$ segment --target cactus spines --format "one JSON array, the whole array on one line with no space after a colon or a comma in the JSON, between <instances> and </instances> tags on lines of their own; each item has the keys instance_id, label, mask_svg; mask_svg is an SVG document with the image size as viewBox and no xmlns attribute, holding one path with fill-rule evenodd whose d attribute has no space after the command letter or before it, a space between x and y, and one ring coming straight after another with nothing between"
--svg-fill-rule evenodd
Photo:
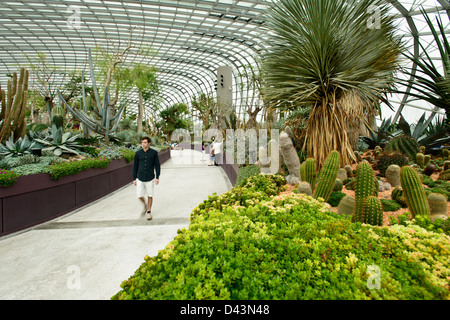
<instances>
[{"instance_id":1,"label":"cactus spines","mask_svg":"<svg viewBox=\"0 0 450 320\"><path fill-rule=\"evenodd\" d=\"M387 180L391 185L393 187L399 186L400 184L400 170L401 170L400 166L393 164L386 169L386 171L385 175Z\"/></svg>"},{"instance_id":2,"label":"cactus spines","mask_svg":"<svg viewBox=\"0 0 450 320\"><path fill-rule=\"evenodd\" d=\"M404 207L408 206L407 205L406 200L403 194L403 189L400 187L402 186L398 186L394 188L391 194L391 195L392 200L394 200Z\"/></svg>"},{"instance_id":3,"label":"cactus spines","mask_svg":"<svg viewBox=\"0 0 450 320\"><path fill-rule=\"evenodd\" d=\"M400 152L406 155L411 161L415 161L416 154L419 153L419 146L417 142L414 138L408 136L402 135L403 136L396 137L390 141L386 147L387 150L393 151L395 150Z\"/></svg>"},{"instance_id":4,"label":"cactus spines","mask_svg":"<svg viewBox=\"0 0 450 320\"><path fill-rule=\"evenodd\" d=\"M299 193L303 193L309 196L312 196L312 192L311 185L309 183L305 181L301 181L298 185L297 189Z\"/></svg>"},{"instance_id":5,"label":"cactus spines","mask_svg":"<svg viewBox=\"0 0 450 320\"><path fill-rule=\"evenodd\" d=\"M429 163L431 159L431 155L427 154L428 155L424 155L424 166L425 166Z\"/></svg>"},{"instance_id":6,"label":"cactus spines","mask_svg":"<svg viewBox=\"0 0 450 320\"><path fill-rule=\"evenodd\" d=\"M314 198L317 199L320 197L323 198L325 202L328 200L333 190L337 176L340 164L340 155L338 151L332 150L328 155L320 172L315 190L314 191Z\"/></svg>"},{"instance_id":7,"label":"cactus spines","mask_svg":"<svg viewBox=\"0 0 450 320\"><path fill-rule=\"evenodd\" d=\"M59 106L54 106L52 112L52 123L56 125L57 128L59 128L63 126L64 122L64 118L65 112L63 107Z\"/></svg>"},{"instance_id":8,"label":"cactus spines","mask_svg":"<svg viewBox=\"0 0 450 320\"><path fill-rule=\"evenodd\" d=\"M449 154L449 150L447 149L443 149L442 151L444 159L447 158L448 160Z\"/></svg>"},{"instance_id":9,"label":"cactus spines","mask_svg":"<svg viewBox=\"0 0 450 320\"><path fill-rule=\"evenodd\" d=\"M341 191L343 188L343 181L341 179L337 178L335 182L335 185L333 191Z\"/></svg>"},{"instance_id":10,"label":"cactus spines","mask_svg":"<svg viewBox=\"0 0 450 320\"><path fill-rule=\"evenodd\" d=\"M369 196L374 196L375 192L378 192L378 184L376 184L376 179L371 166L367 161L363 161L358 164L356 173L355 196L355 209L353 217L353 221L360 221L360 215L362 214L363 204L364 199Z\"/></svg>"},{"instance_id":11,"label":"cactus spines","mask_svg":"<svg viewBox=\"0 0 450 320\"><path fill-rule=\"evenodd\" d=\"M347 174L347 178L352 178L353 176L353 171L351 166L349 165L345 165L344 168L346 170Z\"/></svg>"},{"instance_id":12,"label":"cactus spines","mask_svg":"<svg viewBox=\"0 0 450 320\"><path fill-rule=\"evenodd\" d=\"M358 221L369 224L378 226L382 226L383 218L383 210L381 201L377 197L373 196L369 196L364 199L362 206L362 213L359 217Z\"/></svg>"},{"instance_id":13,"label":"cactus spines","mask_svg":"<svg viewBox=\"0 0 450 320\"><path fill-rule=\"evenodd\" d=\"M401 185L406 201L407 205L411 212L413 218L417 215L430 215L430 210L425 192L421 182L420 176L416 170L409 166L403 166L400 173Z\"/></svg>"},{"instance_id":14,"label":"cactus spines","mask_svg":"<svg viewBox=\"0 0 450 320\"><path fill-rule=\"evenodd\" d=\"M338 214L341 215L352 215L353 212L355 208L355 198L349 195L344 196L339 203L338 208Z\"/></svg>"},{"instance_id":15,"label":"cactus spines","mask_svg":"<svg viewBox=\"0 0 450 320\"><path fill-rule=\"evenodd\" d=\"M439 215L441 217L445 216L444 217L448 215L448 204L447 199L443 194L435 193L430 193L428 196L428 201L430 208L430 217Z\"/></svg>"},{"instance_id":16,"label":"cactus spines","mask_svg":"<svg viewBox=\"0 0 450 320\"><path fill-rule=\"evenodd\" d=\"M284 162L289 172L290 179L295 177L301 180L300 173L300 161L291 139L288 134L284 131L282 131L279 136L279 144L281 153L283 157Z\"/></svg>"},{"instance_id":17,"label":"cactus spines","mask_svg":"<svg viewBox=\"0 0 450 320\"><path fill-rule=\"evenodd\" d=\"M317 171L316 173L316 163L314 159L315 158L307 158L303 163L301 166L301 177L302 181L305 181L309 183L312 189L314 189Z\"/></svg>"},{"instance_id":18,"label":"cactus spines","mask_svg":"<svg viewBox=\"0 0 450 320\"><path fill-rule=\"evenodd\" d=\"M29 72L25 68L21 68L20 72L19 81L17 78L17 72L14 73L12 79L8 80L8 92L6 92L0 88L0 101L2 106L0 116L0 143L4 143L12 135L14 136L13 140L16 141L20 138L24 138L26 131L26 109L28 93L28 84Z\"/></svg>"},{"instance_id":19,"label":"cactus spines","mask_svg":"<svg viewBox=\"0 0 450 320\"><path fill-rule=\"evenodd\" d=\"M424 154L422 153L417 153L416 156L416 162L422 169L424 165Z\"/></svg>"}]
</instances>

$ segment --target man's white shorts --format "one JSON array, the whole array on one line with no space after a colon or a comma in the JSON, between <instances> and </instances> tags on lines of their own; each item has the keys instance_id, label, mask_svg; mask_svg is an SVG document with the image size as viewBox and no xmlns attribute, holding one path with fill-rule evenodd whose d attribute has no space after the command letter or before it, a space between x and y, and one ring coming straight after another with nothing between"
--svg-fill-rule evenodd
<instances>
[{"instance_id":1,"label":"man's white shorts","mask_svg":"<svg viewBox=\"0 0 450 320\"><path fill-rule=\"evenodd\" d=\"M153 197L154 187L154 179L150 181L144 182L143 182L138 179L136 179L136 188L137 196L138 198L143 197Z\"/></svg>"}]
</instances>

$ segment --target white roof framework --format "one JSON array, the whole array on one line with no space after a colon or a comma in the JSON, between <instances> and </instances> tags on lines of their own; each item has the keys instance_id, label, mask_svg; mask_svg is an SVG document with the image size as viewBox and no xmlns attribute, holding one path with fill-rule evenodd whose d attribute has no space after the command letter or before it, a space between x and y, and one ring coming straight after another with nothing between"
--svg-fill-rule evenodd
<instances>
[{"instance_id":1,"label":"white roof framework","mask_svg":"<svg viewBox=\"0 0 450 320\"><path fill-rule=\"evenodd\" d=\"M259 0L194 0L188 1L174 0L144 1L130 0L22 0L20 1L0 1L0 85L6 86L8 75L18 71L21 66L28 65L25 55L34 56L39 52L45 53L49 62L67 71L83 69L88 76L87 59L88 48L98 47L109 48L114 44L118 48L126 47L132 30L131 44L136 47L149 46L157 53L153 58L143 57L132 50L126 57L126 63L133 62L149 63L158 69L158 78L161 85L162 101L163 106L170 106L181 101L189 105L192 98L203 92L215 95L216 68L226 65L233 69L233 101L238 114L244 114L249 95L241 88L247 81L242 75L244 65L255 65L255 59L264 48L262 27L265 21L264 15L269 1ZM398 18L400 32L409 40L411 50L416 55L420 54L418 42L426 43L432 56L438 55L430 32L419 10L422 6L432 17L440 13L445 25L446 31L449 30L450 6L449 0L426 0L410 1L386 0L393 4L393 12ZM424 112L416 106L429 110L430 106L403 96L397 96L392 99L394 104L417 110L415 120ZM129 101L129 111L137 108L137 91L124 92ZM406 114L411 122L412 112ZM388 116L390 111L383 115Z\"/></svg>"}]
</instances>

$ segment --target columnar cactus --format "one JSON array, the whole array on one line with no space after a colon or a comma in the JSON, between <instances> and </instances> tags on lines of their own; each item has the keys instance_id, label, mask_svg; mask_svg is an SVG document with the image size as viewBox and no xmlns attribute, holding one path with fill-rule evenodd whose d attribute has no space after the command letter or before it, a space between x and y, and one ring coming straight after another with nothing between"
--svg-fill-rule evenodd
<instances>
[{"instance_id":1,"label":"columnar cactus","mask_svg":"<svg viewBox=\"0 0 450 320\"><path fill-rule=\"evenodd\" d=\"M343 168L346 170L347 174L347 178L352 178L353 176L353 171L351 166L349 165L347 165Z\"/></svg>"},{"instance_id":2,"label":"columnar cactus","mask_svg":"<svg viewBox=\"0 0 450 320\"><path fill-rule=\"evenodd\" d=\"M369 196L364 199L362 206L362 212L360 216L358 221L369 224L373 225L382 226L383 218L383 210L381 201L377 197L373 196Z\"/></svg>"},{"instance_id":3,"label":"columnar cactus","mask_svg":"<svg viewBox=\"0 0 450 320\"><path fill-rule=\"evenodd\" d=\"M371 165L366 161L363 161L358 164L356 173L355 196L355 209L353 217L353 221L361 221L360 217L363 213L363 202L366 197L370 196L374 196L378 191L378 185L375 183L376 181Z\"/></svg>"},{"instance_id":4,"label":"columnar cactus","mask_svg":"<svg viewBox=\"0 0 450 320\"><path fill-rule=\"evenodd\" d=\"M302 181L305 181L309 183L312 189L314 189L316 178L316 173L317 175L316 168L316 163L314 159L315 158L307 158L303 163L300 168Z\"/></svg>"},{"instance_id":5,"label":"columnar cactus","mask_svg":"<svg viewBox=\"0 0 450 320\"><path fill-rule=\"evenodd\" d=\"M417 153L416 156L416 162L422 169L424 165L424 154L422 153Z\"/></svg>"},{"instance_id":6,"label":"columnar cactus","mask_svg":"<svg viewBox=\"0 0 450 320\"><path fill-rule=\"evenodd\" d=\"M337 178L335 182L335 186L333 190L334 191L341 191L343 188L343 181L341 179Z\"/></svg>"},{"instance_id":7,"label":"columnar cactus","mask_svg":"<svg viewBox=\"0 0 450 320\"><path fill-rule=\"evenodd\" d=\"M59 106L54 106L52 112L52 123L56 125L57 129L58 128L62 127L64 123L64 119L65 111L63 107Z\"/></svg>"},{"instance_id":8,"label":"columnar cactus","mask_svg":"<svg viewBox=\"0 0 450 320\"><path fill-rule=\"evenodd\" d=\"M401 184L408 208L410 209L413 218L417 215L430 215L430 209L424 189L421 182L420 176L416 170L409 166L402 166L400 176Z\"/></svg>"},{"instance_id":9,"label":"columnar cactus","mask_svg":"<svg viewBox=\"0 0 450 320\"><path fill-rule=\"evenodd\" d=\"M337 176L340 164L340 155L338 151L334 150L328 155L320 172L318 177L318 181L316 187L314 191L314 198L317 199L320 197L324 199L324 202L328 200L333 190Z\"/></svg>"},{"instance_id":10,"label":"columnar cactus","mask_svg":"<svg viewBox=\"0 0 450 320\"><path fill-rule=\"evenodd\" d=\"M1 103L0 122L0 143L4 143L13 135L14 142L25 136L26 130L26 109L28 93L28 83L29 73L25 68L21 68L19 80L17 82L17 72L14 73L12 79L8 80L8 92L6 92L0 88L0 99Z\"/></svg>"},{"instance_id":11,"label":"columnar cactus","mask_svg":"<svg viewBox=\"0 0 450 320\"><path fill-rule=\"evenodd\" d=\"M403 194L403 189L400 187L402 186L398 186L394 188L391 194L391 198L397 202L403 207L407 206L406 200Z\"/></svg>"},{"instance_id":12,"label":"columnar cactus","mask_svg":"<svg viewBox=\"0 0 450 320\"><path fill-rule=\"evenodd\" d=\"M431 159L431 155L427 154L428 155L424 155L424 166L425 166L429 163Z\"/></svg>"}]
</instances>

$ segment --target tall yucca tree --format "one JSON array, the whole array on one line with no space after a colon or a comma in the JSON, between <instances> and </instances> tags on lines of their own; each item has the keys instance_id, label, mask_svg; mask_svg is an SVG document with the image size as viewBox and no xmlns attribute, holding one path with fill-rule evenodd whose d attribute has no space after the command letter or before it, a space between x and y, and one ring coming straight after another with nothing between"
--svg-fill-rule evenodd
<instances>
[{"instance_id":1,"label":"tall yucca tree","mask_svg":"<svg viewBox=\"0 0 450 320\"><path fill-rule=\"evenodd\" d=\"M267 22L268 33L267 50L263 55L263 66L267 79L266 93L273 104L286 105L286 100L293 108L304 105L312 106L306 136L308 156L315 158L320 168L331 150L338 150L341 155L341 165L351 163L355 158L354 152L348 140L347 131L350 120L373 111L380 100L385 99L385 94L393 85L393 75L398 66L398 58L402 49L402 45L395 35L395 28L392 17L388 13L389 5L381 0L278 0L268 9Z\"/></svg>"}]
</instances>

